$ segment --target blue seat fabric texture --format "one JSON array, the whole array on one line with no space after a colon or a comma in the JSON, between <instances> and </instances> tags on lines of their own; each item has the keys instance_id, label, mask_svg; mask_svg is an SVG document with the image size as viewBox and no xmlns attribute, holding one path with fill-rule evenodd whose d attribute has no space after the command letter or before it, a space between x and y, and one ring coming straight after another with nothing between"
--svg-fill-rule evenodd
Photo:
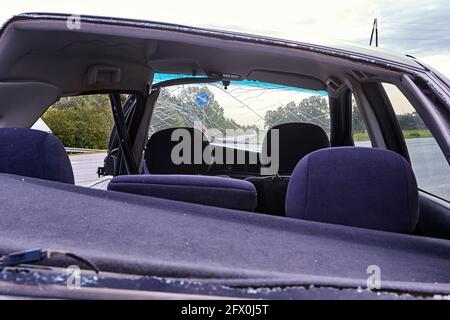
<instances>
[{"instance_id":1,"label":"blue seat fabric texture","mask_svg":"<svg viewBox=\"0 0 450 320\"><path fill-rule=\"evenodd\" d=\"M54 135L41 131L32 129L20 128L0 128L0 172L49 180L72 184L74 184L74 177L73 172L69 158L61 142Z\"/></svg>"},{"instance_id":2,"label":"blue seat fabric texture","mask_svg":"<svg viewBox=\"0 0 450 320\"><path fill-rule=\"evenodd\" d=\"M417 222L419 213L418 202L418 190L416 180L409 163L399 154L384 149L353 147L341 147L320 150L313 152L302 159L295 168L289 183L286 200L286 216L295 218L358 227L401 233L412 233Z\"/></svg>"},{"instance_id":3,"label":"blue seat fabric texture","mask_svg":"<svg viewBox=\"0 0 450 320\"><path fill-rule=\"evenodd\" d=\"M224 208L252 211L256 207L257 199L256 189L251 183L237 179L209 176L181 175L130 175L114 177L108 185L108 190L149 196L166 199L175 200Z\"/></svg>"},{"instance_id":4,"label":"blue seat fabric texture","mask_svg":"<svg viewBox=\"0 0 450 320\"><path fill-rule=\"evenodd\" d=\"M200 163L195 163L194 150L194 139L201 137L201 147L200 147L203 157L203 151L209 144L204 134L198 129L186 127L178 127L174 128L169 128L153 133L147 143L145 151L145 162L149 173L154 174L203 174L207 172L208 166L201 156ZM171 156L173 148L184 139L180 137L179 141L172 141L172 134L177 130L186 130L189 135L190 139L191 152L190 163L175 164L172 160Z\"/></svg>"}]
</instances>

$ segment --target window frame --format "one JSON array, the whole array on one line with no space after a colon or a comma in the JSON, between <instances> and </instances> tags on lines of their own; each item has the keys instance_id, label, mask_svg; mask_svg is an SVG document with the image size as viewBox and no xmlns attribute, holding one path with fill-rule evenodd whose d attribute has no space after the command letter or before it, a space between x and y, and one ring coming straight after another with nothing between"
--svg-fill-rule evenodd
<instances>
[{"instance_id":1,"label":"window frame","mask_svg":"<svg viewBox=\"0 0 450 320\"><path fill-rule=\"evenodd\" d=\"M405 97L421 118L430 131L433 137L437 142L440 149L450 167L450 131L448 131L450 120L450 108L446 107L445 103L433 87L426 82L423 77L417 77L414 79L410 74L403 74L399 78L391 79L382 79L361 81L351 80L347 81L347 84L350 88L359 108L373 146L388 149L384 136L390 133L389 128L382 130L383 124L374 112L374 101L371 97L367 95L368 90L363 90L364 85L368 83L375 83L378 91L384 98L379 100L383 103L376 108L385 108L390 110L391 118L396 128L396 139L403 141L408 161L410 162L409 154L404 137L399 124L392 105L386 92L382 85L384 83L395 85ZM419 192L435 198L438 201L443 201L450 204L450 199L445 199L420 188L419 185ZM432 78L427 79L432 82Z\"/></svg>"}]
</instances>

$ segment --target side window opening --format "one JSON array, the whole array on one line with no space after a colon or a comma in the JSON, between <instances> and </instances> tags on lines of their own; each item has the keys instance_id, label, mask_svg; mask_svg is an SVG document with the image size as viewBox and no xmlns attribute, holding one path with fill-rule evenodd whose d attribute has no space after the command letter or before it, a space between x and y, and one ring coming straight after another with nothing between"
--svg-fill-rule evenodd
<instances>
[{"instance_id":1,"label":"side window opening","mask_svg":"<svg viewBox=\"0 0 450 320\"><path fill-rule=\"evenodd\" d=\"M383 87L392 105L407 145L412 167L416 176L419 188L429 193L439 197L450 202L450 169L448 164L442 151L438 145L431 132L410 103L400 90L394 84L382 83Z\"/></svg>"},{"instance_id":2,"label":"side window opening","mask_svg":"<svg viewBox=\"0 0 450 320\"><path fill-rule=\"evenodd\" d=\"M98 181L97 169L102 166L105 157L112 128L114 124L109 97L105 94L99 94L97 95L85 95L69 97L64 97L52 105L42 116L42 120L50 130L52 134L59 138L68 152L75 178L75 184L85 186L89 186Z\"/></svg>"},{"instance_id":3,"label":"side window opening","mask_svg":"<svg viewBox=\"0 0 450 320\"><path fill-rule=\"evenodd\" d=\"M365 123L361 114L360 108L357 103L353 95L352 96L352 133L353 139L355 146L364 147L372 147L372 143L371 143Z\"/></svg>"}]
</instances>

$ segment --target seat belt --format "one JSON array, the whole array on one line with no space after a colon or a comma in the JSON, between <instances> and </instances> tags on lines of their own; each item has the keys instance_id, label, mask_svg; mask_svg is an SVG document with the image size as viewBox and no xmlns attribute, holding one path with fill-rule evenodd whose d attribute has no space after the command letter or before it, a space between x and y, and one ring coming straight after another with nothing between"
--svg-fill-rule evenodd
<instances>
[{"instance_id":1,"label":"seat belt","mask_svg":"<svg viewBox=\"0 0 450 320\"><path fill-rule=\"evenodd\" d=\"M125 166L128 174L137 174L138 172L136 162L134 158L128 133L125 122L125 120L119 94L110 94L109 96L111 104L113 116L118 137L120 150L121 150L124 157Z\"/></svg>"}]
</instances>

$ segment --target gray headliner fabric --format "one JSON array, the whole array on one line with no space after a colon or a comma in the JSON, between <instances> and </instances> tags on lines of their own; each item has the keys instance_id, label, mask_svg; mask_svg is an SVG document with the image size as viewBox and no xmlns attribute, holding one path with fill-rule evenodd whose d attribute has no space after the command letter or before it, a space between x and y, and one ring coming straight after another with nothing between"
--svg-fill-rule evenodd
<instances>
[{"instance_id":1,"label":"gray headliner fabric","mask_svg":"<svg viewBox=\"0 0 450 320\"><path fill-rule=\"evenodd\" d=\"M0 127L31 127L46 109L53 103L60 98L60 90L54 85L47 83L32 81L4 81L0 83Z\"/></svg>"},{"instance_id":2,"label":"gray headliner fabric","mask_svg":"<svg viewBox=\"0 0 450 320\"><path fill-rule=\"evenodd\" d=\"M18 20L5 25L0 40L0 56L5 57L6 61L0 65L0 78L8 77L18 79L29 78L31 69L34 77L57 84L65 94L94 89L83 85L82 80L86 67L93 64L108 64L120 67L124 78L120 86L111 86L115 88L142 90L148 80L149 74L145 72L148 66L158 72L190 73L195 69L198 74L215 72L239 75L244 78L255 69L269 71L275 75L279 72L287 72L307 77L306 88L312 77L325 82L330 76L349 71L354 68L395 75L388 71L361 64L311 52L266 46L257 47L253 44L242 41L230 41L212 36L203 36L177 32L169 29L165 31L148 28L142 25L113 25L83 21L83 27L77 31L67 29L66 20L47 20L43 18L38 20ZM419 67L407 59L400 60ZM66 70L65 75L61 74L58 70ZM66 77L69 72L72 77ZM297 80L302 83L301 77Z\"/></svg>"},{"instance_id":3,"label":"gray headliner fabric","mask_svg":"<svg viewBox=\"0 0 450 320\"><path fill-rule=\"evenodd\" d=\"M144 274L200 278L205 277L288 278L306 274L321 276L367 279L366 269L370 265L380 265L383 280L406 281L436 283L450 283L450 241L361 229L217 208L133 195L89 189L47 181L0 174L0 232L1 254L13 250L46 247L66 249L93 259L102 270Z\"/></svg>"},{"instance_id":4,"label":"gray headliner fabric","mask_svg":"<svg viewBox=\"0 0 450 320\"><path fill-rule=\"evenodd\" d=\"M66 23L66 15L25 14L9 22L2 28L0 36L0 79L24 81L39 81L53 84L60 89L62 97L100 90L131 90L146 93L148 83L152 81L153 72L186 73L206 74L221 73L237 75L244 79L257 69L266 73L261 79L278 83L285 81L289 84L317 88L322 86L330 76L345 76L354 69L387 79L400 78L400 73L370 65L375 59L367 60L368 56L359 57L368 64L362 64L351 59L356 57L356 51L351 55L339 49L330 49L297 43L284 43L282 47L280 41L271 42L267 39L251 36L259 45L252 43L249 37L239 38L237 34L223 33L216 34L206 30L187 28L184 33L170 25L130 22L114 23L114 19L87 18L83 16L83 27L78 30L68 30ZM90 84L86 82L86 71L98 65L107 65L120 70L122 80L118 83L102 83ZM387 56L379 53L381 61L389 57L395 60L389 62L390 68L397 62L408 63L409 67L416 65L411 59ZM2 126L28 126L23 123L14 123L9 114L4 114ZM33 114L35 121L45 109L43 103ZM32 121L31 116L22 111L22 115L28 122ZM23 97L35 97L31 93ZM344 56L348 59L338 58Z\"/></svg>"}]
</instances>

